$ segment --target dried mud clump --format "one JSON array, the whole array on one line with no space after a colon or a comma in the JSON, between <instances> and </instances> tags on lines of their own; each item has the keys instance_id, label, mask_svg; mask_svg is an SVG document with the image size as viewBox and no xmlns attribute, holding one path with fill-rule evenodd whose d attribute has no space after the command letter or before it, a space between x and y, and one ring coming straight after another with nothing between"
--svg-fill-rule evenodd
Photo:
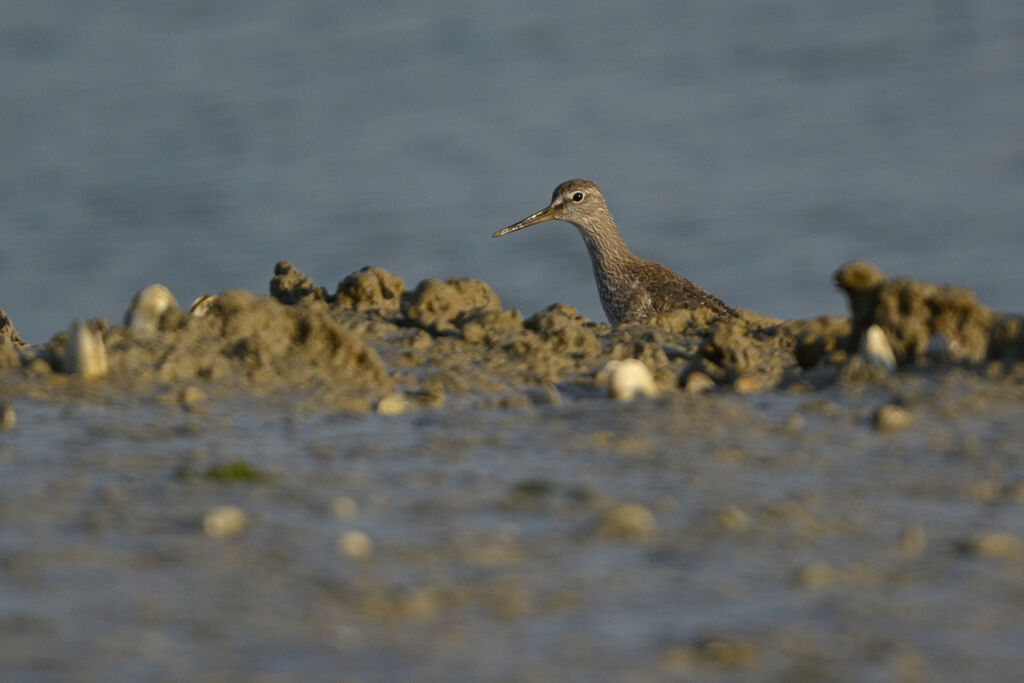
<instances>
[{"instance_id":1,"label":"dried mud clump","mask_svg":"<svg viewBox=\"0 0 1024 683\"><path fill-rule=\"evenodd\" d=\"M721 320L706 334L700 344L697 355L684 372L683 379L691 372L700 371L712 378L718 383L735 382L742 377L756 378L756 388L761 389L776 385L783 379L784 372L795 365L796 338L781 321L743 311L739 315ZM740 383L744 386L754 386L751 380L746 379Z\"/></svg>"},{"instance_id":2,"label":"dried mud clump","mask_svg":"<svg viewBox=\"0 0 1024 683\"><path fill-rule=\"evenodd\" d=\"M821 316L813 319L787 321L781 326L795 338L794 357L800 368L807 369L822 364L840 366L848 360L848 347L852 326L850 319L836 316Z\"/></svg>"},{"instance_id":3,"label":"dried mud clump","mask_svg":"<svg viewBox=\"0 0 1024 683\"><path fill-rule=\"evenodd\" d=\"M413 405L438 405L446 394L467 394L486 405L533 405L560 400L562 395L608 395L615 361L639 361L651 377L643 393L663 399L679 390L694 395L718 385L743 394L780 386L821 387L836 381L880 382L899 364L998 361L1016 364L1024 360L1024 319L990 313L967 290L889 278L869 263L849 263L835 277L850 298L853 316L782 321L742 310L725 317L702 310L679 310L615 327L586 320L571 306L556 303L525 319L518 310L503 310L497 296L485 282L464 278L423 280L410 292L401 278L379 267L366 267L348 275L331 295L288 262L277 262L268 297L237 290L201 298L189 313L182 312L168 289L154 284L140 292L129 307L125 325L110 327L99 320L57 335L46 345L27 349L7 317L0 311L0 369L22 366L21 378L75 391L84 387L126 389L138 395L175 393L204 381L203 395L236 390L266 394L281 392L313 400L318 408L369 410L395 415ZM106 357L95 372L82 363L88 344Z\"/></svg>"},{"instance_id":4,"label":"dried mud clump","mask_svg":"<svg viewBox=\"0 0 1024 683\"><path fill-rule=\"evenodd\" d=\"M723 316L707 308L700 308L696 309L679 309L661 313L634 325L670 332L686 334L702 333L710 329L718 322L722 320L727 320L729 316ZM736 313L741 316L757 316L750 312L741 310Z\"/></svg>"},{"instance_id":5,"label":"dried mud clump","mask_svg":"<svg viewBox=\"0 0 1024 683\"><path fill-rule=\"evenodd\" d=\"M323 373L333 379L353 381L364 384L379 384L387 377L375 352L346 330L327 312L313 308L284 307L268 298L237 290L223 293L217 299L210 312L194 324L202 349L192 349L202 355L228 359L233 365L240 366L248 377L255 379L274 376L291 379L306 379L309 374ZM203 353L209 346L202 344L212 337L215 354ZM197 366L188 361L182 366L187 374ZM168 363L163 367L171 368L174 364Z\"/></svg>"},{"instance_id":6,"label":"dried mud clump","mask_svg":"<svg viewBox=\"0 0 1024 683\"><path fill-rule=\"evenodd\" d=\"M270 283L270 293L272 297L285 304L294 304L321 301L329 301L330 298L325 289L314 285L312 278L308 277L287 261L280 261L275 266L275 274Z\"/></svg>"},{"instance_id":7,"label":"dried mud clump","mask_svg":"<svg viewBox=\"0 0 1024 683\"><path fill-rule=\"evenodd\" d=\"M462 337L466 342L484 344L490 347L500 346L505 347L516 342L522 335L524 328L524 321L520 311L513 309L504 310L486 310L477 312L464 317L461 324Z\"/></svg>"},{"instance_id":8,"label":"dried mud clump","mask_svg":"<svg viewBox=\"0 0 1024 683\"><path fill-rule=\"evenodd\" d=\"M557 303L549 306L526 320L525 327L538 333L552 351L578 358L594 357L601 353L602 348L595 331L596 326L585 318L580 316L575 308L564 304Z\"/></svg>"},{"instance_id":9,"label":"dried mud clump","mask_svg":"<svg viewBox=\"0 0 1024 683\"><path fill-rule=\"evenodd\" d=\"M336 297L337 304L360 311L373 311L383 315L393 314L399 312L402 296L406 290L406 284L402 278L382 268L367 266L347 276L338 286Z\"/></svg>"},{"instance_id":10,"label":"dried mud clump","mask_svg":"<svg viewBox=\"0 0 1024 683\"><path fill-rule=\"evenodd\" d=\"M201 380L244 384L248 389L263 393L299 387L335 404L369 407L371 402L394 387L375 351L342 325L326 307L305 305L287 306L272 298L236 290L225 292L214 298L203 316L189 318L182 328L156 336L141 336L126 327L112 328L106 335L111 377L134 382L180 383Z\"/></svg>"},{"instance_id":11,"label":"dried mud clump","mask_svg":"<svg viewBox=\"0 0 1024 683\"><path fill-rule=\"evenodd\" d=\"M481 281L467 278L453 278L443 282L435 279L422 280L415 289L402 295L400 305L402 314L409 323L436 334L453 333L463 321L480 312L501 310L500 301L489 285Z\"/></svg>"},{"instance_id":12,"label":"dried mud clump","mask_svg":"<svg viewBox=\"0 0 1024 683\"><path fill-rule=\"evenodd\" d=\"M961 287L936 285L905 278L888 279L874 265L864 262L854 262L843 267L834 275L838 286L847 293L851 305L853 327L847 349L851 353L856 350L868 328L876 324L884 331L898 362L904 365L926 357L943 361L979 363L988 357L990 336L996 317L990 310L979 303L972 291Z\"/></svg>"},{"instance_id":13,"label":"dried mud clump","mask_svg":"<svg viewBox=\"0 0 1024 683\"><path fill-rule=\"evenodd\" d=\"M21 338L9 317L4 310L0 310L0 369L15 367L20 365L19 354L20 350L28 346Z\"/></svg>"}]
</instances>

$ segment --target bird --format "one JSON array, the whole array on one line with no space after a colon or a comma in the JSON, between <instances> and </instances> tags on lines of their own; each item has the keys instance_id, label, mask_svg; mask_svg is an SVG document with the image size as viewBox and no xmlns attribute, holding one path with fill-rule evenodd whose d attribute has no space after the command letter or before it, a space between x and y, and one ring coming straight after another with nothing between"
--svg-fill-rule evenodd
<instances>
[{"instance_id":1,"label":"bird","mask_svg":"<svg viewBox=\"0 0 1024 683\"><path fill-rule=\"evenodd\" d=\"M555 187L549 206L515 223L495 232L492 237L497 238L546 221L562 220L575 226L583 239L589 253L601 303L608 320L614 327L625 322L636 322L667 311L681 309L706 309L717 315L726 316L734 314L734 309L696 284L663 265L634 255L624 241L607 205L604 194L596 183L584 179L571 179Z\"/></svg>"}]
</instances>

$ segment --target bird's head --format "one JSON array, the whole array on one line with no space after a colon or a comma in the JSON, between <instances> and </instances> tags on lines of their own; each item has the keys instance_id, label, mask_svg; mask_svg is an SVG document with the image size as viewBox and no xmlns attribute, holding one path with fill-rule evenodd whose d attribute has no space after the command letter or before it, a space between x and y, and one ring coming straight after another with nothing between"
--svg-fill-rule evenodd
<instances>
[{"instance_id":1,"label":"bird's head","mask_svg":"<svg viewBox=\"0 0 1024 683\"><path fill-rule=\"evenodd\" d=\"M499 237L539 223L554 220L563 220L573 224L582 230L591 230L606 217L610 218L604 196L600 188L592 181L581 179L574 179L561 183L553 192L550 204L543 209L512 225L495 232L493 237Z\"/></svg>"}]
</instances>

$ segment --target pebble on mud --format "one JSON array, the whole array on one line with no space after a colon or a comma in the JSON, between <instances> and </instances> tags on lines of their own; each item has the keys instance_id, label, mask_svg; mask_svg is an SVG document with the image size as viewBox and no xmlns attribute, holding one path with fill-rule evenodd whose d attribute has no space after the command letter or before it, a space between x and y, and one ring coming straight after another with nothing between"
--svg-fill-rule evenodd
<instances>
[{"instance_id":1,"label":"pebble on mud","mask_svg":"<svg viewBox=\"0 0 1024 683\"><path fill-rule=\"evenodd\" d=\"M644 506L637 504L618 504L605 511L601 518L598 528L600 534L607 537L626 539L639 539L651 537L656 532L656 522L653 514Z\"/></svg>"},{"instance_id":2,"label":"pebble on mud","mask_svg":"<svg viewBox=\"0 0 1024 683\"><path fill-rule=\"evenodd\" d=\"M1020 559L1024 554L1024 539L1013 534L1001 532L975 534L965 543L963 547L967 554L988 558L1005 559Z\"/></svg>"},{"instance_id":3,"label":"pebble on mud","mask_svg":"<svg viewBox=\"0 0 1024 683\"><path fill-rule=\"evenodd\" d=\"M608 374L607 387L609 395L617 400L626 402L632 401L639 393L649 398L657 398L659 391L652 374L644 363L636 359L627 359L620 361L609 361L604 368L604 372Z\"/></svg>"},{"instance_id":4,"label":"pebble on mud","mask_svg":"<svg viewBox=\"0 0 1024 683\"><path fill-rule=\"evenodd\" d=\"M65 371L70 374L77 374L87 379L97 378L106 375L108 371L108 364L105 346L101 332L82 320L76 320L70 328L64 364Z\"/></svg>"},{"instance_id":5,"label":"pebble on mud","mask_svg":"<svg viewBox=\"0 0 1024 683\"><path fill-rule=\"evenodd\" d=\"M206 394L202 389L195 385L187 385L178 393L178 401L182 407L188 410L196 410L206 399Z\"/></svg>"},{"instance_id":6,"label":"pebble on mud","mask_svg":"<svg viewBox=\"0 0 1024 683\"><path fill-rule=\"evenodd\" d=\"M11 431L16 425L16 414L13 406L9 403L4 403L0 409L0 431Z\"/></svg>"},{"instance_id":7,"label":"pebble on mud","mask_svg":"<svg viewBox=\"0 0 1024 683\"><path fill-rule=\"evenodd\" d=\"M546 405L557 406L562 404L563 400L558 388L554 384L548 383L544 383L540 385L528 387L525 394L532 404L537 405Z\"/></svg>"},{"instance_id":8,"label":"pebble on mud","mask_svg":"<svg viewBox=\"0 0 1024 683\"><path fill-rule=\"evenodd\" d=\"M331 501L330 509L333 516L339 519L347 519L357 515L359 508L358 503L352 498L345 496L340 496Z\"/></svg>"},{"instance_id":9,"label":"pebble on mud","mask_svg":"<svg viewBox=\"0 0 1024 683\"><path fill-rule=\"evenodd\" d=\"M703 372L695 370L687 374L683 386L684 391L689 394L700 394L714 387L716 383L710 376Z\"/></svg>"},{"instance_id":10,"label":"pebble on mud","mask_svg":"<svg viewBox=\"0 0 1024 683\"><path fill-rule=\"evenodd\" d=\"M874 425L877 431L884 433L892 433L902 431L910 427L913 422L913 418L912 414L901 406L894 404L886 404L878 409L874 414L873 419Z\"/></svg>"},{"instance_id":11,"label":"pebble on mud","mask_svg":"<svg viewBox=\"0 0 1024 683\"><path fill-rule=\"evenodd\" d=\"M825 588L836 584L842 579L842 573L837 569L831 565L825 562L814 562L803 567L796 572L795 577L795 581L798 586L806 588Z\"/></svg>"},{"instance_id":12,"label":"pebble on mud","mask_svg":"<svg viewBox=\"0 0 1024 683\"><path fill-rule=\"evenodd\" d=\"M746 394L757 393L767 388L766 382L756 374L748 373L744 373L737 376L733 383L733 388L736 393L741 394Z\"/></svg>"},{"instance_id":13,"label":"pebble on mud","mask_svg":"<svg viewBox=\"0 0 1024 683\"><path fill-rule=\"evenodd\" d=\"M908 525L903 532L899 541L899 546L902 552L909 556L918 556L923 552L927 545L928 541L927 534L922 524L916 522Z\"/></svg>"},{"instance_id":14,"label":"pebble on mud","mask_svg":"<svg viewBox=\"0 0 1024 683\"><path fill-rule=\"evenodd\" d=\"M218 539L226 539L237 535L245 529L249 520L247 513L239 507L232 505L221 505L211 509L203 516L202 527L207 536Z\"/></svg>"},{"instance_id":15,"label":"pebble on mud","mask_svg":"<svg viewBox=\"0 0 1024 683\"><path fill-rule=\"evenodd\" d=\"M359 531L347 531L338 538L337 545L338 551L347 558L358 560L368 558L373 552L374 548L372 539L365 532Z\"/></svg>"},{"instance_id":16,"label":"pebble on mud","mask_svg":"<svg viewBox=\"0 0 1024 683\"><path fill-rule=\"evenodd\" d=\"M379 415L386 416L396 416L401 415L408 411L410 407L410 402L403 393L391 393L381 398L377 404L376 411Z\"/></svg>"},{"instance_id":17,"label":"pebble on mud","mask_svg":"<svg viewBox=\"0 0 1024 683\"><path fill-rule=\"evenodd\" d=\"M676 673L684 671L697 664L725 669L741 669L751 667L759 657L759 651L756 644L748 641L728 639L720 637L703 637L689 646L679 646L670 648L664 652L662 658L662 665Z\"/></svg>"},{"instance_id":18,"label":"pebble on mud","mask_svg":"<svg viewBox=\"0 0 1024 683\"><path fill-rule=\"evenodd\" d=\"M135 330L146 333L154 333L160 331L162 318L167 311L180 311L177 300L166 286L157 283L149 285L140 290L132 299L125 313L124 320L125 325Z\"/></svg>"},{"instance_id":19,"label":"pebble on mud","mask_svg":"<svg viewBox=\"0 0 1024 683\"><path fill-rule=\"evenodd\" d=\"M736 505L730 505L719 512L716 516L717 521L728 531L736 533L741 533L747 530L751 527L751 520L748 514Z\"/></svg>"}]
</instances>

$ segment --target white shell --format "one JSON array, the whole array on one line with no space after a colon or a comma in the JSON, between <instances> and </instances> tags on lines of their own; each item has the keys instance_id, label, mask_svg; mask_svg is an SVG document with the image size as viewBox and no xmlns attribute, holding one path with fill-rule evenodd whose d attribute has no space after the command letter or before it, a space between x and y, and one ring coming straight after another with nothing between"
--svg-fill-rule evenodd
<instances>
[{"instance_id":1,"label":"white shell","mask_svg":"<svg viewBox=\"0 0 1024 683\"><path fill-rule=\"evenodd\" d=\"M870 364L892 371L896 368L896 357L883 329L878 324L873 324L866 331L861 341L859 352Z\"/></svg>"},{"instance_id":2,"label":"white shell","mask_svg":"<svg viewBox=\"0 0 1024 683\"><path fill-rule=\"evenodd\" d=\"M195 299L190 306L188 313L191 317L203 317L210 309L216 300L216 296L208 294L203 294Z\"/></svg>"},{"instance_id":3,"label":"white shell","mask_svg":"<svg viewBox=\"0 0 1024 683\"><path fill-rule=\"evenodd\" d=\"M621 401L632 401L639 393L651 398L658 396L658 388L650 371L643 362L636 359L628 359L620 361L610 361L603 369L608 375L607 385L610 396Z\"/></svg>"},{"instance_id":4,"label":"white shell","mask_svg":"<svg viewBox=\"0 0 1024 683\"><path fill-rule=\"evenodd\" d=\"M78 374L88 379L104 376L108 370L108 366L104 342L100 332L91 328L87 323L81 320L75 320L70 328L65 360L65 370L70 374Z\"/></svg>"},{"instance_id":5,"label":"white shell","mask_svg":"<svg viewBox=\"0 0 1024 683\"><path fill-rule=\"evenodd\" d=\"M125 314L125 324L133 329L144 332L153 333L158 331L160 319L164 312L171 308L178 308L178 303L169 289L161 284L151 284L139 291L131 301Z\"/></svg>"}]
</instances>

